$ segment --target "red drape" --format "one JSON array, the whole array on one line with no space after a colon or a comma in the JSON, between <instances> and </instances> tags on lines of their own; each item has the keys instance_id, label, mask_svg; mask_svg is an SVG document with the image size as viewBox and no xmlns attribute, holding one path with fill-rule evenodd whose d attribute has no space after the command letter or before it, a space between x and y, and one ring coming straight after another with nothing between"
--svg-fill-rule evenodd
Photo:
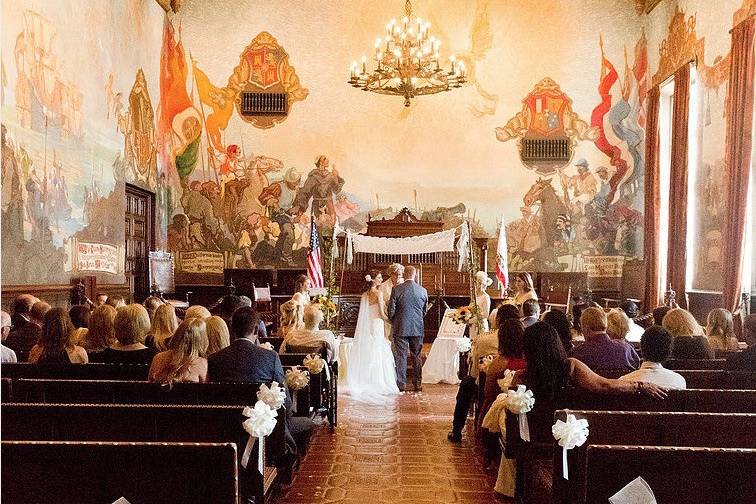
<instances>
[{"instance_id":1,"label":"red drape","mask_svg":"<svg viewBox=\"0 0 756 504\"><path fill-rule=\"evenodd\" d=\"M744 250L747 203L751 161L754 96L754 18L750 17L732 29L731 63L729 79L725 162L727 173L727 196L725 200L725 216L723 232L723 306L734 313L739 310L741 302L742 277Z\"/></svg>"},{"instance_id":2,"label":"red drape","mask_svg":"<svg viewBox=\"0 0 756 504\"><path fill-rule=\"evenodd\" d=\"M687 308L686 285L686 245L687 223L688 179L688 127L690 84L690 66L686 64L674 73L674 91L672 109L671 165L670 176L669 211L669 236L667 262L667 280L677 294L676 301L683 308Z\"/></svg>"},{"instance_id":3,"label":"red drape","mask_svg":"<svg viewBox=\"0 0 756 504\"><path fill-rule=\"evenodd\" d=\"M652 309L661 304L661 294L662 290L659 263L659 238L660 220L659 216L660 200L659 146L658 125L660 90L658 85L651 88L647 95L647 115L645 147L645 175L644 184L645 188L644 205L644 244L645 278L644 311L650 313Z\"/></svg>"}]
</instances>

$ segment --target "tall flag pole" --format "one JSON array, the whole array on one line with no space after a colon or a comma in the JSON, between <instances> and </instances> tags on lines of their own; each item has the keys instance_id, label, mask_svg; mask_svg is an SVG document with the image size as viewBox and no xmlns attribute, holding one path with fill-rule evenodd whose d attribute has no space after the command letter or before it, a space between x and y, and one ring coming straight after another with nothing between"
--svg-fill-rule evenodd
<instances>
[{"instance_id":1,"label":"tall flag pole","mask_svg":"<svg viewBox=\"0 0 756 504\"><path fill-rule=\"evenodd\" d=\"M324 278L321 264L320 241L316 224L314 218L311 221L311 229L309 245L309 252L307 258L307 273L313 288L324 289Z\"/></svg>"},{"instance_id":2,"label":"tall flag pole","mask_svg":"<svg viewBox=\"0 0 756 504\"><path fill-rule=\"evenodd\" d=\"M497 253L496 276L499 281L501 294L504 295L504 291L508 288L508 252L504 215L502 215L500 226L499 237L497 247Z\"/></svg>"}]
</instances>

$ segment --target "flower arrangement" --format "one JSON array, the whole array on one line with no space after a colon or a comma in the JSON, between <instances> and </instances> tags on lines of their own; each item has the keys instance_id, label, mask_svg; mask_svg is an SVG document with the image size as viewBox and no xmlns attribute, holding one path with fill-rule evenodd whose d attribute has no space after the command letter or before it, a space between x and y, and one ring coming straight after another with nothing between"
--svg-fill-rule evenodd
<instances>
[{"instance_id":1,"label":"flower arrangement","mask_svg":"<svg viewBox=\"0 0 756 504\"><path fill-rule=\"evenodd\" d=\"M262 383L257 394L257 399L265 403L274 410L281 408L284 403L286 396L285 390L274 380L269 387L265 384Z\"/></svg>"},{"instance_id":2,"label":"flower arrangement","mask_svg":"<svg viewBox=\"0 0 756 504\"><path fill-rule=\"evenodd\" d=\"M309 381L309 375L308 371L295 368L296 369L290 369L286 371L286 381L288 386L291 390L296 391L302 389L308 385Z\"/></svg>"},{"instance_id":3,"label":"flower arrangement","mask_svg":"<svg viewBox=\"0 0 756 504\"><path fill-rule=\"evenodd\" d=\"M316 354L309 354L304 358L303 363L304 367L306 367L310 374L314 375L318 374L322 372L325 366L325 362L320 355Z\"/></svg>"},{"instance_id":4,"label":"flower arrangement","mask_svg":"<svg viewBox=\"0 0 756 504\"><path fill-rule=\"evenodd\" d=\"M474 308L470 306L464 306L451 311L448 316L456 323L459 324L469 325L474 322L475 319Z\"/></svg>"},{"instance_id":5,"label":"flower arrangement","mask_svg":"<svg viewBox=\"0 0 756 504\"><path fill-rule=\"evenodd\" d=\"M331 296L332 295L318 295L311 299L311 304L318 305L323 313L325 325L327 329L332 330L335 328L331 326L335 323L338 312L338 307Z\"/></svg>"}]
</instances>

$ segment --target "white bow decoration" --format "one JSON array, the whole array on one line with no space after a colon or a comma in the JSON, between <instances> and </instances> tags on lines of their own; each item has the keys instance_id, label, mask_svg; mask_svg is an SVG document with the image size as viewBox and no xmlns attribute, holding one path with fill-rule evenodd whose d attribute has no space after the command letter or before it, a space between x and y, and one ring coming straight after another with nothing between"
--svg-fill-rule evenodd
<instances>
[{"instance_id":1,"label":"white bow decoration","mask_svg":"<svg viewBox=\"0 0 756 504\"><path fill-rule=\"evenodd\" d=\"M509 390L505 392L506 396L506 406L509 411L519 415L520 436L525 442L530 442L529 430L527 418L527 412L532 410L535 400L533 396L533 392L525 387L525 385L518 385L516 390Z\"/></svg>"},{"instance_id":2,"label":"white bow decoration","mask_svg":"<svg viewBox=\"0 0 756 504\"><path fill-rule=\"evenodd\" d=\"M249 438L242 456L241 465L246 468L253 448L258 438L260 442L258 453L258 471L263 475L264 465L264 438L272 433L276 425L277 411L261 400L258 400L253 408L247 407L243 409L242 414L248 418L244 421L242 425L245 431L249 434Z\"/></svg>"},{"instance_id":3,"label":"white bow decoration","mask_svg":"<svg viewBox=\"0 0 756 504\"><path fill-rule=\"evenodd\" d=\"M325 366L325 362L320 355L316 354L308 354L303 360L304 367L306 367L310 374L314 375L318 374L322 372Z\"/></svg>"},{"instance_id":4,"label":"white bow decoration","mask_svg":"<svg viewBox=\"0 0 756 504\"><path fill-rule=\"evenodd\" d=\"M489 367L495 358L495 355L488 355L484 357L483 357L479 366L479 371L485 373L487 373Z\"/></svg>"},{"instance_id":5,"label":"white bow decoration","mask_svg":"<svg viewBox=\"0 0 756 504\"><path fill-rule=\"evenodd\" d=\"M264 402L274 410L277 410L281 408L285 402L286 394L285 390L274 380L269 387L264 384L261 385L257 394L257 399Z\"/></svg>"},{"instance_id":6,"label":"white bow decoration","mask_svg":"<svg viewBox=\"0 0 756 504\"><path fill-rule=\"evenodd\" d=\"M264 348L273 351L274 349L273 345L269 342L263 342L265 343L260 343L258 346L262 348Z\"/></svg>"},{"instance_id":7,"label":"white bow decoration","mask_svg":"<svg viewBox=\"0 0 756 504\"><path fill-rule=\"evenodd\" d=\"M563 454L562 458L563 464L563 477L567 481L568 475L567 450L584 445L589 433L588 423L586 419L578 419L572 414L567 414L566 421L558 420L552 427L552 433L554 437L563 448Z\"/></svg>"},{"instance_id":8,"label":"white bow decoration","mask_svg":"<svg viewBox=\"0 0 756 504\"><path fill-rule=\"evenodd\" d=\"M514 378L516 373L517 372L513 370L507 369L504 372L504 377L496 381L502 391L506 393L509 389Z\"/></svg>"},{"instance_id":9,"label":"white bow decoration","mask_svg":"<svg viewBox=\"0 0 756 504\"><path fill-rule=\"evenodd\" d=\"M292 392L292 406L293 410L297 411L297 403L298 391L307 386L309 382L309 375L308 371L295 368L286 371L286 381L287 385Z\"/></svg>"},{"instance_id":10,"label":"white bow decoration","mask_svg":"<svg viewBox=\"0 0 756 504\"><path fill-rule=\"evenodd\" d=\"M472 347L472 342L470 338L466 337L462 337L457 339L456 343L458 352L463 353L469 352Z\"/></svg>"}]
</instances>

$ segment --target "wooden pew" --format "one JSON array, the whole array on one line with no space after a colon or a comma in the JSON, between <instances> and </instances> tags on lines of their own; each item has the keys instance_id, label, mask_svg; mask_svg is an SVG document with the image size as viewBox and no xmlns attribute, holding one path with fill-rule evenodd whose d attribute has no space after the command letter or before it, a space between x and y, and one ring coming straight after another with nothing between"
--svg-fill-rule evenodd
<instances>
[{"instance_id":1,"label":"wooden pew","mask_svg":"<svg viewBox=\"0 0 756 504\"><path fill-rule=\"evenodd\" d=\"M274 351L279 352L279 351L284 339L283 337L269 336L270 337L259 338L259 343L270 343L273 347Z\"/></svg>"},{"instance_id":2,"label":"wooden pew","mask_svg":"<svg viewBox=\"0 0 756 504\"><path fill-rule=\"evenodd\" d=\"M185 504L189 503L202 504L212 502L238 503L239 499L236 446L229 443L124 443L98 442L76 443L57 442L3 441L1 445L2 459L2 501L17 504L35 504L46 502L65 504L96 504L111 503L123 496L133 504L142 502Z\"/></svg>"},{"instance_id":3,"label":"wooden pew","mask_svg":"<svg viewBox=\"0 0 756 504\"><path fill-rule=\"evenodd\" d=\"M756 413L756 390L688 389L686 390L669 390L667 399L659 400L641 395L618 395L610 396L580 392L576 393L563 402L561 408L593 410L634 411L678 411L685 412Z\"/></svg>"},{"instance_id":4,"label":"wooden pew","mask_svg":"<svg viewBox=\"0 0 756 504\"><path fill-rule=\"evenodd\" d=\"M703 389L736 389L749 390L756 389L756 372L742 371L708 370L678 370L677 372L684 377L688 388Z\"/></svg>"},{"instance_id":5,"label":"wooden pew","mask_svg":"<svg viewBox=\"0 0 756 504\"><path fill-rule=\"evenodd\" d=\"M658 447L594 445L587 451L586 476L591 483L586 488L585 502L589 504L606 504L608 499L628 483L639 476L643 477L652 489L659 504L695 503L700 504L752 504L756 495L756 450L749 449Z\"/></svg>"},{"instance_id":6,"label":"wooden pew","mask_svg":"<svg viewBox=\"0 0 756 504\"><path fill-rule=\"evenodd\" d=\"M9 378L0 378L0 402L11 402L13 394L12 389L12 380Z\"/></svg>"},{"instance_id":7,"label":"wooden pew","mask_svg":"<svg viewBox=\"0 0 756 504\"><path fill-rule=\"evenodd\" d=\"M725 369L726 359L669 359L663 363L665 368L674 370L721 369Z\"/></svg>"},{"instance_id":8,"label":"wooden pew","mask_svg":"<svg viewBox=\"0 0 756 504\"><path fill-rule=\"evenodd\" d=\"M592 445L680 446L736 448L756 448L756 414L732 413L648 412L561 410L555 413L555 420L566 420L567 414L574 414L576 418L587 419L589 426L589 435L585 444L568 451L569 480L563 479L562 449L555 440L553 446L553 491L555 503L574 504L583 502L586 483L585 463L586 451Z\"/></svg>"},{"instance_id":9,"label":"wooden pew","mask_svg":"<svg viewBox=\"0 0 756 504\"><path fill-rule=\"evenodd\" d=\"M133 404L226 405L253 406L257 400L256 396L260 383L248 382L176 383L170 388L158 383L141 381L20 379L15 382L14 402L60 403L69 404Z\"/></svg>"},{"instance_id":10,"label":"wooden pew","mask_svg":"<svg viewBox=\"0 0 756 504\"><path fill-rule=\"evenodd\" d=\"M77 364L44 364L10 363L0 366L0 375L4 378L18 379L25 378L69 379L104 380L147 380L149 366L141 364L111 364L99 363Z\"/></svg>"},{"instance_id":11,"label":"wooden pew","mask_svg":"<svg viewBox=\"0 0 756 504\"><path fill-rule=\"evenodd\" d=\"M4 440L37 441L90 441L236 443L240 458L249 437L241 425L245 419L240 406L195 405L53 404L25 403L7 403L0 406L1 419L0 434ZM273 489L276 473L273 461L276 455L285 453L285 412L282 408L278 413L276 427L265 443L266 470L262 476L258 473L256 464L258 443L253 451L247 471L241 471L242 491L245 495L254 495L261 503Z\"/></svg>"}]
</instances>

